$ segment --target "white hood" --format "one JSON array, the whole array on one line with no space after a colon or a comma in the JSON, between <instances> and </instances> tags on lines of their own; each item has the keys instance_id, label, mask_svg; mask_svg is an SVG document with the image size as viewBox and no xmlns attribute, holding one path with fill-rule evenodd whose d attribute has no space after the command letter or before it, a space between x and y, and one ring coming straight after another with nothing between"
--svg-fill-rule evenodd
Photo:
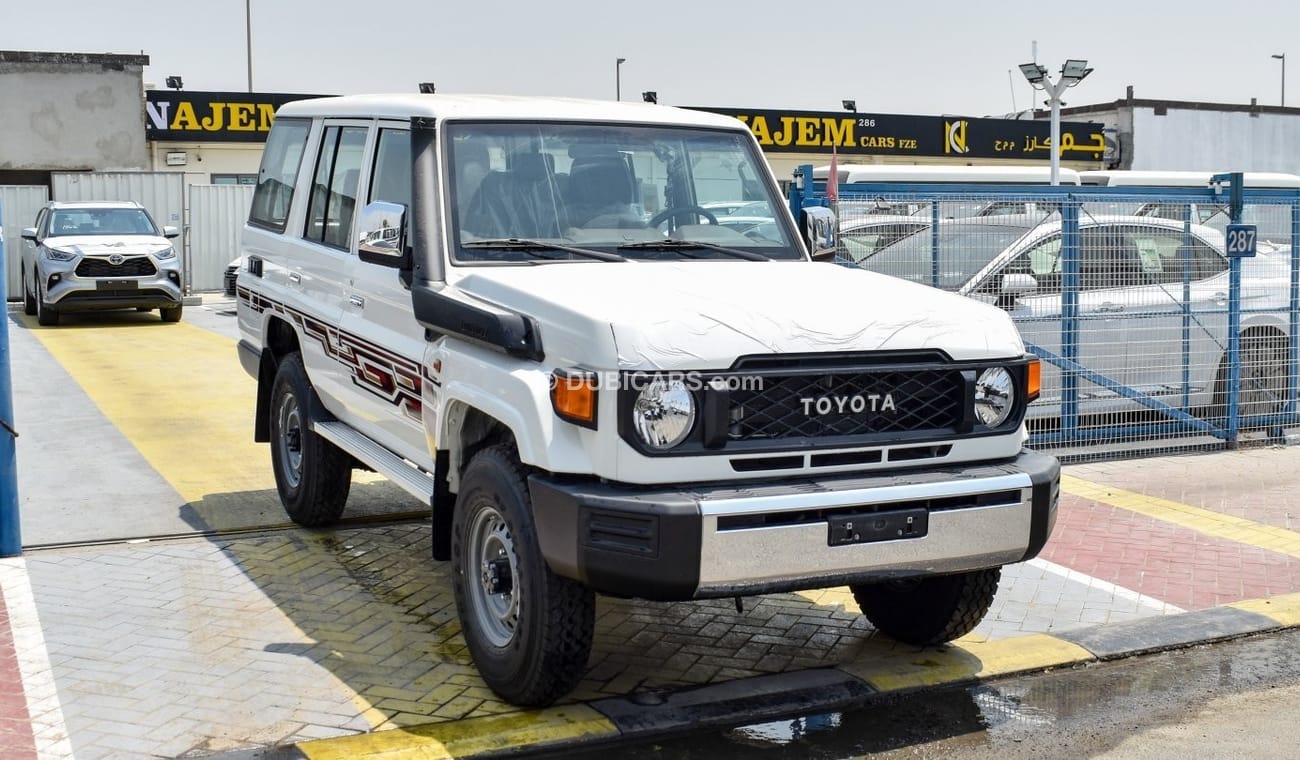
<instances>
[{"instance_id":1,"label":"white hood","mask_svg":"<svg viewBox=\"0 0 1300 760\"><path fill-rule=\"evenodd\" d=\"M42 242L45 246L89 256L108 256L116 253L124 256L156 253L173 245L165 238L152 235L64 235L66 236L48 237Z\"/></svg>"},{"instance_id":2,"label":"white hood","mask_svg":"<svg viewBox=\"0 0 1300 760\"><path fill-rule=\"evenodd\" d=\"M596 368L643 369L720 369L742 355L938 348L954 359L1005 358L1023 354L1023 344L1011 319L1000 309L960 296L867 271L822 263L798 262L692 261L688 262L599 262L474 269L455 284L462 291L538 319L548 361L576 361ZM611 344L616 357L593 355Z\"/></svg>"}]
</instances>

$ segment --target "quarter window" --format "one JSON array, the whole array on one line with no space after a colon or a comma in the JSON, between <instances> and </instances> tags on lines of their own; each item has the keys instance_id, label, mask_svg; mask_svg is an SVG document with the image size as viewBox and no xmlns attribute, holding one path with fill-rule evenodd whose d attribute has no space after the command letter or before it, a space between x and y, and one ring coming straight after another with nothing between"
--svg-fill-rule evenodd
<instances>
[{"instance_id":1,"label":"quarter window","mask_svg":"<svg viewBox=\"0 0 1300 760\"><path fill-rule=\"evenodd\" d=\"M273 128L266 144L251 207L249 220L252 224L277 231L284 231L292 201L296 178L311 124L306 120L279 119Z\"/></svg>"}]
</instances>

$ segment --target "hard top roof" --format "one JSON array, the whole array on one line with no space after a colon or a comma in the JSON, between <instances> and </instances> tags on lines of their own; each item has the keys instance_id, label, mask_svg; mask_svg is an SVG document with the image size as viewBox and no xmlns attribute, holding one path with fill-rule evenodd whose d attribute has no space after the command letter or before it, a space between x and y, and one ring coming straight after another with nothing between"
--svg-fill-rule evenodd
<instances>
[{"instance_id":1,"label":"hard top roof","mask_svg":"<svg viewBox=\"0 0 1300 760\"><path fill-rule=\"evenodd\" d=\"M405 120L414 117L431 117L439 119L495 119L506 120L618 122L697 126L749 131L745 125L734 117L653 104L546 97L456 94L421 94L403 93L355 95L294 101L281 106L277 113L278 117L388 118Z\"/></svg>"},{"instance_id":2,"label":"hard top roof","mask_svg":"<svg viewBox=\"0 0 1300 760\"><path fill-rule=\"evenodd\" d=\"M140 204L134 201L117 201L53 201L46 204L51 209L108 209L121 208L138 209L143 208Z\"/></svg>"}]
</instances>

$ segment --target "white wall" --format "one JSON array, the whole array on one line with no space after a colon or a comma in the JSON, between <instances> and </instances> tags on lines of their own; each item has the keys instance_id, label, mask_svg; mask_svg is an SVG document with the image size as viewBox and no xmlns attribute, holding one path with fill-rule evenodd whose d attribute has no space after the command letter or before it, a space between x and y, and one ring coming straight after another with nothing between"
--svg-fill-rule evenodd
<instances>
[{"instance_id":1,"label":"white wall","mask_svg":"<svg viewBox=\"0 0 1300 760\"><path fill-rule=\"evenodd\" d=\"M1266 171L1300 173L1300 119L1293 115L1262 113L1254 115L1246 111L1217 111L1168 108L1166 115L1156 115L1152 107L1134 107L1133 115L1133 169L1237 171Z\"/></svg>"}]
</instances>

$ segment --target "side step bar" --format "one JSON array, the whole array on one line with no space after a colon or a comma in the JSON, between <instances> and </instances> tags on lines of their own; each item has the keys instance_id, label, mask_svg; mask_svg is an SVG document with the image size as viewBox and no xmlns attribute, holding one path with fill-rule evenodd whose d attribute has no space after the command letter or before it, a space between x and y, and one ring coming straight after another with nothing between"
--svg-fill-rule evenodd
<instances>
[{"instance_id":1,"label":"side step bar","mask_svg":"<svg viewBox=\"0 0 1300 760\"><path fill-rule=\"evenodd\" d=\"M434 480L432 475L417 468L402 458L342 422L314 422L313 428L316 433L372 468L427 504L431 504L434 488Z\"/></svg>"}]
</instances>

